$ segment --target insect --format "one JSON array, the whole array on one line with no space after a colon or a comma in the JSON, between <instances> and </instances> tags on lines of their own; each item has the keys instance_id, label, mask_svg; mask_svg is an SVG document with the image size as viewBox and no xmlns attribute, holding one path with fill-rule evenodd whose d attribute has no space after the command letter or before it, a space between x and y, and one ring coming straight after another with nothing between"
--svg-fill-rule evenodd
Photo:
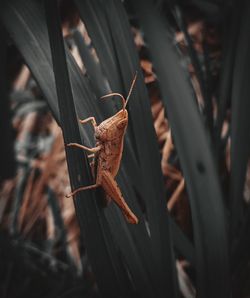
<instances>
[{"instance_id":1,"label":"insect","mask_svg":"<svg viewBox=\"0 0 250 298\"><path fill-rule=\"evenodd\" d=\"M125 201L118 185L115 180L117 174L119 169L123 150L124 137L128 123L128 113L126 107L136 81L137 73L136 73L132 82L128 95L126 99L120 93L112 93L102 96L101 99L113 96L117 96L121 98L123 105L122 109L114 115L97 125L95 118L91 117L78 121L82 124L91 122L95 131L96 145L92 149L77 143L70 143L66 146L77 147L92 153L92 154L87 157L94 157L94 161L96 167L95 184L78 188L66 196L69 197L73 196L80 191L96 188L100 186L103 188L107 196L107 203L111 202L110 197L116 203L123 213L127 221L132 224L137 224L138 220Z\"/></svg>"}]
</instances>

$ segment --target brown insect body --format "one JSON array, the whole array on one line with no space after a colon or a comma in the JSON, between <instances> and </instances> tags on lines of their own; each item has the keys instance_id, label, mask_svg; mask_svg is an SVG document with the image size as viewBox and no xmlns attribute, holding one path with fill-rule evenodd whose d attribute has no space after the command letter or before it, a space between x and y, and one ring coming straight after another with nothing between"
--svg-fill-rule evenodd
<instances>
[{"instance_id":1,"label":"brown insect body","mask_svg":"<svg viewBox=\"0 0 250 298\"><path fill-rule=\"evenodd\" d=\"M124 137L128 123L128 113L125 107L127 103L136 79L136 76L135 76L126 101L121 94L114 93L103 96L103 98L115 95L120 96L123 101L123 108L113 116L105 120L97 126L94 116L80 121L82 124L91 121L95 129L96 147L90 148L74 143L66 144L70 146L78 147L91 152L94 154L96 165L96 171L95 175L96 183L93 185L81 187L72 192L68 197L73 195L82 190L91 189L102 186L107 196L107 201L109 202L111 198L120 208L128 222L134 224L138 223L138 220L125 201L119 188L114 178L116 177L120 166L123 149Z\"/></svg>"},{"instance_id":2,"label":"brown insect body","mask_svg":"<svg viewBox=\"0 0 250 298\"><path fill-rule=\"evenodd\" d=\"M124 137L126 130L128 122L128 115L127 110L122 110L118 112L118 113L102 122L100 125L96 127L95 134L97 141L96 145L103 147L98 154L97 180L98 183L98 173L101 173L102 170L108 170L114 178L117 174L119 169L122 156L123 148Z\"/></svg>"}]
</instances>

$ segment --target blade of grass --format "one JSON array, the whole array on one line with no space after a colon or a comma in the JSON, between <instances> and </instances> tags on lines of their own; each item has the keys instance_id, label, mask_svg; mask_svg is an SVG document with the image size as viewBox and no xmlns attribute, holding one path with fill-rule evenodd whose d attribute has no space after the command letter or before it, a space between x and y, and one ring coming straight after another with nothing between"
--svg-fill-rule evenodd
<instances>
[{"instance_id":1,"label":"blade of grass","mask_svg":"<svg viewBox=\"0 0 250 298\"><path fill-rule=\"evenodd\" d=\"M149 250L144 248L150 246L149 236L148 235L145 227L141 221L138 227L136 230L132 229L128 230L127 225L123 226L123 230L122 234L127 234L127 237L131 239L131 242L135 242L144 244L140 246L136 245L139 251L139 255L135 250L135 246L133 249L133 253L136 257L133 262L128 262L127 266L132 270L130 270L132 277L138 271L143 276L146 274L141 270L138 269L145 265L143 264L147 264L147 260L152 259L152 255L151 255ZM131 187L131 183L125 182L124 184L124 180L128 180L128 177L122 167L120 171L118 182L124 196L132 209L138 216L141 212L136 203L135 205L136 199L134 193ZM96 66L93 67L93 63L95 63L89 53L87 53L86 45L82 44L84 42L82 37L78 32L77 36L73 35L77 38L77 45L79 50L80 48L80 53L88 72L90 72L90 76L94 80L100 76L99 70L96 70L97 76L95 72ZM133 158L134 155L128 139L125 140L126 148L125 152L130 151L126 153L126 163L135 165L133 172L134 173L133 177L139 176L137 166ZM119 243L120 248L127 260L132 259L129 256L127 246L127 241L126 237L122 237L124 238L117 239ZM98 80L99 84L95 83L94 90L96 95L100 93L98 89L102 89L106 86L102 76L102 80ZM118 225L122 226L121 224L121 220L118 221L113 219L114 220L110 220L110 224L111 228ZM144 276L144 286L142 283L141 291L146 290L145 285L147 283ZM153 295L153 293L150 294L150 289L147 289L147 293L143 295ZM136 261L141 258L142 259L142 265ZM134 276L135 280L139 280L138 276ZM132 239L128 232L132 233ZM107 108L111 108L111 106L106 105ZM144 270L149 271L145 267ZM133 178L129 180L133 181Z\"/></svg>"},{"instance_id":2,"label":"blade of grass","mask_svg":"<svg viewBox=\"0 0 250 298\"><path fill-rule=\"evenodd\" d=\"M88 47L85 43L85 41L81 33L76 29L73 33L73 37L76 43L79 53L84 64L87 70L87 74L90 73L89 77L90 81L94 88L97 98L99 98L105 94L108 94L110 91L107 85L107 82L105 82L103 74L100 65L96 60L95 62L93 55ZM103 104L102 107L104 106Z\"/></svg>"},{"instance_id":3,"label":"blade of grass","mask_svg":"<svg viewBox=\"0 0 250 298\"><path fill-rule=\"evenodd\" d=\"M231 166L230 189L231 230L231 236L233 237L240 227L243 214L243 191L248 160L249 156L250 144L249 134L250 126L250 117L249 119L250 103L249 99L250 93L250 86L248 80L250 73L250 57L249 53L250 47L250 40L248 32L248 29L250 25L250 3L246 0L242 9L240 29L237 45L234 69L233 68L232 91L232 105L231 112L232 116L231 125Z\"/></svg>"},{"instance_id":4,"label":"blade of grass","mask_svg":"<svg viewBox=\"0 0 250 298\"><path fill-rule=\"evenodd\" d=\"M132 182L137 190L141 195L146 204L151 236L151 247L154 259L150 260L155 281L162 296L168 293L170 297L175 297L175 274L173 269L168 270L174 266L169 229L164 203L163 186L159 160L158 146L156 141L155 134L152 124L152 117L149 104L148 97L140 71L138 79L129 104L129 108L130 122L129 126L132 130L129 135L133 142L133 146L137 151L142 174L140 178L142 182L143 188L139 189L136 185L138 178ZM133 77L135 70L139 70L139 63L135 47L132 41L130 29L124 9L119 1L109 1L101 10L97 0L96 2L87 1L84 4L80 1L76 1L81 16L87 28L101 63L104 61L111 61L115 58L117 62L119 77L124 90L129 90L131 78ZM107 27L111 29L111 38L109 45L105 39L105 33L103 33L103 27L98 20L101 19L103 24L103 18L106 16ZM130 174L134 170L130 163L126 163L126 170ZM102 50L105 46L108 48L112 46L113 50L102 52ZM114 57L106 57L114 51ZM108 65L108 70L112 69L112 65ZM146 134L140 132L147 130ZM148 142L146 135L151 141ZM101 12L104 14L100 17Z\"/></svg>"},{"instance_id":5,"label":"blade of grass","mask_svg":"<svg viewBox=\"0 0 250 298\"><path fill-rule=\"evenodd\" d=\"M173 238L174 245L177 252L188 261L191 265L195 267L195 251L193 246L190 240L186 237L172 218L170 217L171 234Z\"/></svg>"},{"instance_id":6,"label":"blade of grass","mask_svg":"<svg viewBox=\"0 0 250 298\"><path fill-rule=\"evenodd\" d=\"M48 204L51 209L51 210L53 217L54 225L56 228L56 239L60 244L61 250L62 248L63 259L65 259L65 263L69 265L70 267L74 268L75 265L70 253L68 249L67 238L67 233L62 216L58 202L58 199L57 199L55 194L52 189L49 186L47 189L47 194Z\"/></svg>"},{"instance_id":7,"label":"blade of grass","mask_svg":"<svg viewBox=\"0 0 250 298\"><path fill-rule=\"evenodd\" d=\"M98 210L94 196L92 191L88 191L87 194L80 193L76 197L75 203L78 218L82 229L85 235L87 249L100 289L104 296L118 296L129 292L128 284L126 275L122 265L118 257L106 222L102 212ZM52 56L53 68L54 70L61 124L65 143L73 142L81 143L81 139L79 129L77 124L73 98L66 61L64 45L59 14L59 10L55 1L45 0L45 10ZM80 185L93 184L86 154L84 154L84 158L85 170L82 165L82 152L79 150L71 150L66 147L66 155L72 189L76 189ZM97 244L102 239L103 242L101 246L102 250L99 255ZM103 274L103 268L108 268L110 269ZM84 171L88 176L83 177Z\"/></svg>"},{"instance_id":8,"label":"blade of grass","mask_svg":"<svg viewBox=\"0 0 250 298\"><path fill-rule=\"evenodd\" d=\"M204 101L204 112L205 122L210 133L212 134L213 130L213 124L212 103L211 98L208 91L207 87L207 83L205 79L205 75L200 62L198 58L197 54L194 48L192 40L188 32L186 23L185 23L183 15L181 10L179 6L177 4L175 7L175 16L179 27L182 31L184 34L187 45L188 51L191 61L192 64L195 70L196 74Z\"/></svg>"},{"instance_id":9,"label":"blade of grass","mask_svg":"<svg viewBox=\"0 0 250 298\"><path fill-rule=\"evenodd\" d=\"M0 105L0 120L1 118L0 127L0 135L3 141L0 148L0 183L5 179L13 177L15 173L15 168L14 145L14 134L12 130L11 123L11 115L9 97L8 93L9 89L9 83L7 77L7 63L6 65L7 57L7 35L2 25L0 23L0 37L1 41L0 52L0 78L1 76L0 85L0 94L1 98Z\"/></svg>"},{"instance_id":10,"label":"blade of grass","mask_svg":"<svg viewBox=\"0 0 250 298\"><path fill-rule=\"evenodd\" d=\"M132 2L141 21L142 27L146 35L153 61L159 80L164 102L167 108L175 143L178 153L185 178L190 200L194 230L196 263L197 297L229 297L229 270L226 222L219 181L215 168L211 152L210 144L201 119L193 100L192 93L184 72L180 65L178 56L168 37L168 26L166 22L158 11L156 11L152 1L138 1Z\"/></svg>"},{"instance_id":11,"label":"blade of grass","mask_svg":"<svg viewBox=\"0 0 250 298\"><path fill-rule=\"evenodd\" d=\"M108 217L110 224L111 229L116 236L118 234L117 227L118 226L123 237L116 237L117 242L123 255L137 290L136 291L145 297L150 297L153 295L151 282L149 282L150 277L147 276L148 270L144 268L146 261L152 258L150 254L146 253L145 247L149 242L149 238L146 232L145 226L141 223L138 225L136 230L131 227L128 229L126 223L124 226L124 220L119 220L119 226L117 223L117 219L113 218L115 216L110 216L112 218ZM122 192L128 203L131 207L136 213L138 217L141 213L136 203L136 199L133 200L133 195L130 190L130 195L127 194L129 190L129 186L123 188L124 182L127 178L127 176L122 170L123 175L120 174L121 178L118 181L120 186L123 191ZM82 51L81 53L90 75L90 79L94 80L100 76L100 71L99 69L96 77L94 71L91 67L93 63L91 56L86 53L86 51ZM141 243L144 247L138 253L136 250L136 245L134 245L134 239L141 239ZM96 81L94 85L95 94L98 96L99 92ZM101 85L104 86L104 79L98 80ZM81 46L80 41L84 41L78 38L78 44L80 48ZM135 236L132 239L129 233L131 233ZM102 108L103 115L105 113L103 107ZM144 256L143 260L140 260L142 255ZM107 106L108 110L112 110ZM140 215L139 218L143 218ZM133 152L130 150L131 154ZM114 230L113 227L116 227ZM138 250L138 244L137 247Z\"/></svg>"},{"instance_id":12,"label":"blade of grass","mask_svg":"<svg viewBox=\"0 0 250 298\"><path fill-rule=\"evenodd\" d=\"M225 19L223 29L224 34L221 35L225 37L224 38L222 44L222 62L220 74L220 81L218 89L218 113L215 125L215 136L216 156L218 160L221 154L221 151L221 138L222 126L226 116L226 112L231 103L232 84L233 76L233 71L235 60L235 55L236 49L235 44L236 44L239 32L239 25L241 17L241 12L242 6L234 2L232 11L230 15Z\"/></svg>"},{"instance_id":13,"label":"blade of grass","mask_svg":"<svg viewBox=\"0 0 250 298\"><path fill-rule=\"evenodd\" d=\"M84 21L84 23L87 27L87 29L98 55L103 71L109 82L112 90L114 90L117 92L123 93L122 87L119 80L119 73L117 72L117 68L115 60L115 56L114 51L112 47L112 42L109 29L105 15L103 12L104 8L99 0L94 3L88 0L83 3L82 1L74 0L77 6L81 17Z\"/></svg>"}]
</instances>

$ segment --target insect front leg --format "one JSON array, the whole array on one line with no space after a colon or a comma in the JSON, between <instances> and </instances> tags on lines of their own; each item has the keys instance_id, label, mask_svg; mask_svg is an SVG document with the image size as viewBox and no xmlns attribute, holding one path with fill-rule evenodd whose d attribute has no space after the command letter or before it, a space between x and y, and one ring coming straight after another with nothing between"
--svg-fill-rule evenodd
<instances>
[{"instance_id":1,"label":"insect front leg","mask_svg":"<svg viewBox=\"0 0 250 298\"><path fill-rule=\"evenodd\" d=\"M132 224L136 224L138 223L138 219L129 207L122 196L121 192L118 185L109 171L103 171L101 174L101 179L100 183L107 195L113 199L114 201L122 211L127 221Z\"/></svg>"},{"instance_id":2,"label":"insect front leg","mask_svg":"<svg viewBox=\"0 0 250 298\"><path fill-rule=\"evenodd\" d=\"M97 146L92 148L87 147L77 143L70 143L66 145L69 147L75 147L88 151L92 153L94 153L98 152L101 148L101 146Z\"/></svg>"},{"instance_id":3,"label":"insect front leg","mask_svg":"<svg viewBox=\"0 0 250 298\"><path fill-rule=\"evenodd\" d=\"M81 124L84 124L88 122L91 122L94 127L98 126L97 125L96 121L94 117L90 117L82 120L80 118L79 121Z\"/></svg>"}]
</instances>

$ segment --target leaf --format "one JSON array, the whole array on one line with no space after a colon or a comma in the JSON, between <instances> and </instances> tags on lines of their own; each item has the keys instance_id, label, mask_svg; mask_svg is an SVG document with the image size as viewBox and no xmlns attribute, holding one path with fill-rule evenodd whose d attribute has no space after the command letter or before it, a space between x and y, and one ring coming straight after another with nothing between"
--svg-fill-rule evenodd
<instances>
[{"instance_id":1,"label":"leaf","mask_svg":"<svg viewBox=\"0 0 250 298\"><path fill-rule=\"evenodd\" d=\"M138 58L132 39L131 33L127 18L124 9L119 1L109 1L103 5L102 1L75 1L85 25L91 38L104 72L107 76L108 80L113 91L127 94L130 87L131 81L136 71L138 71L138 79L129 103L129 134L131 145L136 153L137 162L139 167L139 175L135 176L135 165L131 162L130 151L127 150L127 143L125 146L122 168L124 167L127 174L131 177L130 182L139 194L146 206L147 216L150 230L151 242L149 248L153 250L151 259L146 261L146 265L159 295L164 296L175 297L176 293L176 277L174 259L170 235L168 217L166 211L166 204L164 200L163 181L160 167L158 146L152 122L152 117L147 93L140 69ZM144 242L137 241L138 250L143 253L143 248ZM120 184L123 191L126 189Z\"/></svg>"},{"instance_id":2,"label":"leaf","mask_svg":"<svg viewBox=\"0 0 250 298\"><path fill-rule=\"evenodd\" d=\"M225 119L227 109L228 109L231 104L233 73L235 58L236 49L235 45L237 42L239 31L239 25L242 11L242 7L235 3L232 10L231 15L227 16L225 20L223 25L224 39L222 45L222 63L220 73L220 80L218 90L218 114L215 125L215 134L216 156L218 160L221 155L224 148L221 144L221 138L222 126Z\"/></svg>"},{"instance_id":3,"label":"leaf","mask_svg":"<svg viewBox=\"0 0 250 298\"><path fill-rule=\"evenodd\" d=\"M93 54L90 53L90 50L86 44L81 33L76 29L73 33L73 37L80 54L82 61L84 61L84 66L85 66L87 70L87 75L89 72L90 81L92 86L95 91L97 98L99 98L104 94L110 93L108 88L107 83L104 78L100 65L97 61L94 60ZM102 108L106 107L102 105L103 106Z\"/></svg>"},{"instance_id":4,"label":"leaf","mask_svg":"<svg viewBox=\"0 0 250 298\"><path fill-rule=\"evenodd\" d=\"M191 206L194 234L197 293L197 297L229 297L229 286L228 247L225 212L222 200L222 196L218 178L214 164L211 151L210 143L200 116L192 96L192 91L184 72L179 63L179 58L169 38L168 25L162 16L155 8L152 1L136 1L132 2L140 19L143 30L151 52L153 62L160 84L164 104L167 109L174 139L181 165L184 174Z\"/></svg>"},{"instance_id":5,"label":"leaf","mask_svg":"<svg viewBox=\"0 0 250 298\"><path fill-rule=\"evenodd\" d=\"M213 132L213 125L212 104L211 97L208 91L207 83L205 79L205 74L202 68L201 64L199 60L191 38L189 34L183 17L182 12L178 6L176 6L175 9L175 16L179 27L182 31L184 34L187 45L188 52L198 80L204 102L204 109L203 111L206 125L212 135Z\"/></svg>"},{"instance_id":6,"label":"leaf","mask_svg":"<svg viewBox=\"0 0 250 298\"><path fill-rule=\"evenodd\" d=\"M0 150L0 164L1 168L0 173L0 184L4 179L8 179L14 176L16 167L14 153L14 133L11 127L11 120L10 103L8 95L9 84L7 78L7 66L6 62L7 58L7 35L2 25L0 23L0 37L1 41L0 54L0 74L1 78L0 83L0 94L1 98L0 105L0 116L1 120L0 125L0 134L3 141Z\"/></svg>"},{"instance_id":7,"label":"leaf","mask_svg":"<svg viewBox=\"0 0 250 298\"><path fill-rule=\"evenodd\" d=\"M112 240L110 232L103 213L97 208L93 193L89 190L85 196L81 193L76 194L76 209L80 224L87 240L86 243L87 251L96 274L100 289L104 296L114 296L129 293L129 286L127 277L122 264L116 253L116 249ZM58 98L58 104L60 113L60 117L64 140L66 144L72 141L72 136L75 143L81 143L81 139L79 129L77 123L72 92L68 73L64 45L61 29L61 25L57 3L45 0L45 10L49 36L56 87ZM80 185L93 184L93 180L91 176L86 153L84 153L84 158L85 170L82 165L82 153L79 149L74 152L67 147L66 156L72 189L76 189ZM101 258L97 256L97 238L100 246L100 238L103 241L102 246ZM109 273L106 278L102 272L101 266L104 268L109 268ZM84 179L82 173L87 174ZM95 220L93 223L93 216L95 216Z\"/></svg>"},{"instance_id":8,"label":"leaf","mask_svg":"<svg viewBox=\"0 0 250 298\"><path fill-rule=\"evenodd\" d=\"M232 115L231 126L231 166L230 189L230 200L231 222L231 236L233 237L240 227L241 221L243 214L243 190L250 147L250 141L249 137L250 123L249 115L250 109L250 103L249 99L250 93L250 88L248 80L250 73L250 57L249 53L250 47L250 39L248 33L248 29L250 25L249 19L250 13L250 6L248 1L245 1L242 11L240 28L239 29L239 37L238 37L232 83L232 106L231 111Z\"/></svg>"}]
</instances>

